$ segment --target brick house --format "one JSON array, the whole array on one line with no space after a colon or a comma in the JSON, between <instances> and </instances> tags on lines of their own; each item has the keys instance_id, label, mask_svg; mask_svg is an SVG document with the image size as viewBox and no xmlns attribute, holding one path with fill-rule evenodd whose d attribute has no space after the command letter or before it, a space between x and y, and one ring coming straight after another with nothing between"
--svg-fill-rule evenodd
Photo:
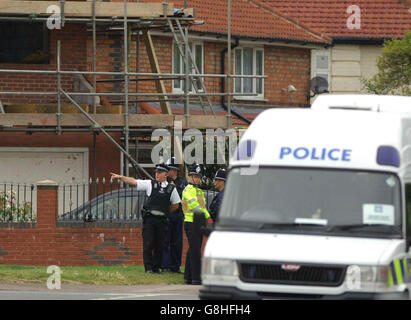
<instances>
[{"instance_id":1,"label":"brick house","mask_svg":"<svg viewBox=\"0 0 411 320\"><path fill-rule=\"evenodd\" d=\"M232 2L232 73L240 75L267 75L267 79L235 79L231 85L235 93L253 93L257 96L235 96L233 100L233 111L237 110L246 118L252 119L263 109L269 107L308 107L309 101L310 58L312 49L323 48L330 44L330 39L303 26L256 0L237 0ZM87 132L66 131L57 136L49 126L47 132L30 131L30 127L49 123L54 115L50 113L49 117L28 123L24 132L7 128L0 132L0 150L2 157L8 157L7 164L14 168L5 170L0 180L9 181L31 182L45 178L66 183L75 183L87 181L89 177L107 177L110 171L118 172L121 168L120 153L103 135ZM7 45L1 48L0 69L56 70L57 50L57 41L61 40L61 70L92 71L92 37L89 26L84 23L67 23L59 30L49 30L41 23L14 21L1 21L2 36L10 40ZM214 1L212 8L203 1L188 1L188 6L197 9L197 20L205 23L190 27L190 41L199 69L206 74L227 73L226 41L227 33L227 5L225 1ZM124 69L123 32L106 26L106 29L97 29L96 71L120 72ZM20 112L19 119L23 119L33 113L56 112L56 95L10 95L0 95L7 116ZM0 92L30 91L51 92L56 91L57 79L55 74L30 74L2 73L0 80ZM183 73L182 60L178 55L170 32L151 31L161 73ZM130 40L130 71L152 72L144 44L141 39L138 45L135 31ZM98 113L116 113L113 117L120 117L122 101L117 97L99 96L100 105L96 108ZM81 85L92 83L92 75L85 75L82 79L76 75L63 74L61 78L62 89L68 92L76 91ZM123 82L99 82L108 79L108 75L98 75L97 92L123 92ZM218 92L228 87L217 78L205 78L205 85L208 92ZM139 103L138 114L161 113L158 103ZM167 92L181 92L183 80L164 81ZM153 81L139 81L138 92L156 92L156 87ZM221 96L212 98L217 115L225 115L226 111L221 108ZM39 159L37 170L17 170L16 162L25 168L32 165L31 158ZM183 114L183 102L170 102L174 114ZM191 106L193 115L203 113L195 101ZM245 126L246 122L233 116L233 126ZM46 159L54 158L55 172L50 171ZM121 143L121 131L110 133L117 141ZM136 81L131 81L129 90L134 93L137 88ZM174 8L181 8L184 1L175 1ZM139 63L136 62L136 47L139 46ZM83 99L78 102L86 106L89 101ZM22 52L26 55L18 54L4 55L11 52ZM62 105L70 103L62 96ZM291 84L297 91L286 90ZM130 105L131 112L136 112L134 105ZM17 33L19 41L12 41ZM70 170L73 165L79 170ZM23 126L21 122L14 125ZM28 172L33 176L27 178Z\"/></svg>"},{"instance_id":2,"label":"brick house","mask_svg":"<svg viewBox=\"0 0 411 320\"><path fill-rule=\"evenodd\" d=\"M364 93L361 83L361 78L370 78L377 73L376 60L381 53L384 40L403 37L406 31L411 29L411 13L408 0L389 0L385 1L369 0L350 1L346 0L300 0L292 1L270 0L263 0L264 3L288 16L298 22L326 35L332 39L332 46L325 50L312 50L312 77L317 76L325 78L329 83L329 92L334 93Z\"/></svg>"}]
</instances>

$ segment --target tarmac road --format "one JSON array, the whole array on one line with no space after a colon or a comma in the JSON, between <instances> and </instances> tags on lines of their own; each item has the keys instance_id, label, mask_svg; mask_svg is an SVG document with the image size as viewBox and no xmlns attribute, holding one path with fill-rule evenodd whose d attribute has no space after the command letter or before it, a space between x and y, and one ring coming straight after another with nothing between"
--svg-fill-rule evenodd
<instances>
[{"instance_id":1,"label":"tarmac road","mask_svg":"<svg viewBox=\"0 0 411 320\"><path fill-rule=\"evenodd\" d=\"M45 284L16 284L0 283L0 300L198 300L198 293L200 286L184 285L149 285L127 286L115 286L85 285L61 284L61 289L49 290Z\"/></svg>"}]
</instances>

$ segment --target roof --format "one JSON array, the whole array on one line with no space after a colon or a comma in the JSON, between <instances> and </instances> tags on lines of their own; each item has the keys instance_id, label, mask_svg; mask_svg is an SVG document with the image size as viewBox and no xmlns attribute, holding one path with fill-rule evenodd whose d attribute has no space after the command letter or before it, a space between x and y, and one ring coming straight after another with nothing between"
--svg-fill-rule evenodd
<instances>
[{"instance_id":1,"label":"roof","mask_svg":"<svg viewBox=\"0 0 411 320\"><path fill-rule=\"evenodd\" d=\"M276 41L292 41L317 44L327 44L331 42L330 38L310 29L309 27L299 25L298 23L282 14L276 12L274 9L258 0L232 0L231 17L231 33L233 37L243 37L257 39ZM227 0L213 0L212 2L201 0L191 0L187 2L187 6L196 9L196 16L197 20L204 20L205 24L193 26L190 30L213 35L227 35L228 23L227 19L228 13L228 9ZM174 8L180 8L184 7L184 0L174 0ZM143 0L145 2L153 2L153 0ZM156 2L163 0L154 0Z\"/></svg>"},{"instance_id":2,"label":"roof","mask_svg":"<svg viewBox=\"0 0 411 320\"><path fill-rule=\"evenodd\" d=\"M402 38L406 30L411 28L411 15L409 0L358 0L354 2L351 0L295 0L291 1L277 0L260 0L274 9L296 20L297 23L307 26L322 33L326 34L335 40L339 38L373 39ZM360 29L349 29L347 26L347 19L354 14L351 12L347 14L347 9L354 4L360 8Z\"/></svg>"}]
</instances>

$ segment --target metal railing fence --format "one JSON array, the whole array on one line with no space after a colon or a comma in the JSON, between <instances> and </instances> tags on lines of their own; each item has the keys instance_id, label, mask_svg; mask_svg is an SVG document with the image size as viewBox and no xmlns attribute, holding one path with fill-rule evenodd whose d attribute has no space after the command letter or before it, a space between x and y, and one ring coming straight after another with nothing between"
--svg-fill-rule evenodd
<instances>
[{"instance_id":1,"label":"metal railing fence","mask_svg":"<svg viewBox=\"0 0 411 320\"><path fill-rule=\"evenodd\" d=\"M126 184L96 179L98 180L82 184L68 185L60 185L58 189L59 197L59 221L62 222L66 221L71 222L135 222L142 221L142 217L141 210L147 198L145 191L137 191L136 187L131 187ZM217 191L204 190L206 201L207 210L211 202Z\"/></svg>"},{"instance_id":2,"label":"metal railing fence","mask_svg":"<svg viewBox=\"0 0 411 320\"><path fill-rule=\"evenodd\" d=\"M5 183L0 183L0 222L35 222L37 219L35 210L37 198L36 193L37 190L35 185L31 184Z\"/></svg>"}]
</instances>

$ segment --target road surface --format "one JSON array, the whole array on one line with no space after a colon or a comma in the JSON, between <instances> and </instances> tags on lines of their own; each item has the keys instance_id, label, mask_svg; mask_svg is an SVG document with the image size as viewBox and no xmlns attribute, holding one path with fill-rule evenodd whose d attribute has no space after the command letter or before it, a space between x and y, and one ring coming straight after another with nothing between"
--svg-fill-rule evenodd
<instances>
[{"instance_id":1,"label":"road surface","mask_svg":"<svg viewBox=\"0 0 411 320\"><path fill-rule=\"evenodd\" d=\"M80 285L66 284L62 283L60 291L56 289L52 290L47 288L46 283L42 284L16 284L0 283L0 300L198 300L198 293L200 286L186 285L149 285L127 286L115 286L109 285L105 286L97 285Z\"/></svg>"}]
</instances>

